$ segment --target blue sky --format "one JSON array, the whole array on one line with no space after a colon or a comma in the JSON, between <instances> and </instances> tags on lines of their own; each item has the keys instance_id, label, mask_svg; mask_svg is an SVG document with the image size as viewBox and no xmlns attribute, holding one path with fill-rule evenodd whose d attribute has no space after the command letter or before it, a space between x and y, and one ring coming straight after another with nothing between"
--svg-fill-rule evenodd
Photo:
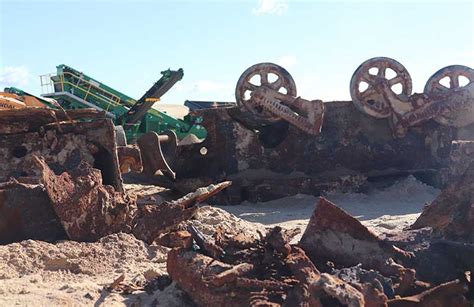
<instances>
[{"instance_id":1,"label":"blue sky","mask_svg":"<svg viewBox=\"0 0 474 307\"><path fill-rule=\"evenodd\" d=\"M440 68L454 63L474 67L474 1L448 1L428 2L402 1L394 2L372 1L368 2L348 1L339 2L267 0L229 1L10 1L0 0L0 87L15 86L35 94L41 94L38 75L55 71L56 65L63 63L73 67L126 94L138 99L160 76L160 71L169 68L176 69L182 67L185 74L183 80L162 98L163 103L182 104L186 99L195 100L233 101L235 85L241 73L248 67L259 62L268 61L282 64L295 79L299 94L305 98L322 100L349 99L349 82L353 72L363 61L375 56L389 56L401 62L412 75L414 91L421 91L429 77Z\"/></svg>"}]
</instances>

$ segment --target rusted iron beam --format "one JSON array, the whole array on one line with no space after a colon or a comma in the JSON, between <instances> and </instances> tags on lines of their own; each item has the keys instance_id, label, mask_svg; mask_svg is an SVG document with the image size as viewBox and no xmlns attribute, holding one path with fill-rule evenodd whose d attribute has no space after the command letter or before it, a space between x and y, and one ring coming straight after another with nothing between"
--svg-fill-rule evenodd
<instances>
[{"instance_id":1,"label":"rusted iron beam","mask_svg":"<svg viewBox=\"0 0 474 307\"><path fill-rule=\"evenodd\" d=\"M197 245L200 247L200 251L204 254L215 259L221 259L224 257L225 253L223 249L214 243L206 239L204 235L193 225L189 225L188 229Z\"/></svg>"},{"instance_id":2,"label":"rusted iron beam","mask_svg":"<svg viewBox=\"0 0 474 307\"><path fill-rule=\"evenodd\" d=\"M6 110L2 110L0 114L0 134L13 134L38 131L40 130L42 126L53 123L56 124L60 124L60 122L67 121L69 122L80 119L106 119L105 112L100 112L94 109L89 109L67 110L68 111L37 108L22 108L24 109Z\"/></svg>"},{"instance_id":3,"label":"rusted iron beam","mask_svg":"<svg viewBox=\"0 0 474 307\"><path fill-rule=\"evenodd\" d=\"M182 249L173 249L168 253L167 264L167 270L172 280L176 282L192 299L198 306L242 306L248 304L250 297L244 295L237 288L233 295L229 295L228 288L224 287L216 287L211 284L206 283L203 279L210 279L221 273L232 269L232 266L221 262L200 254Z\"/></svg>"},{"instance_id":4,"label":"rusted iron beam","mask_svg":"<svg viewBox=\"0 0 474 307\"><path fill-rule=\"evenodd\" d=\"M226 192L220 195L219 202L223 204L235 204L246 200L254 202L265 201L299 193L318 195L331 190L352 191L359 189L367 180L395 176L405 176L412 174L435 186L442 186L453 179L452 173L457 167L466 165L466 160L450 157L451 150L458 146L452 143L458 138L458 129L439 125L430 121L409 130L405 139L393 138L390 126L386 121L374 118L356 110L352 102L348 101L325 102L326 113L324 127L319 136L311 136L293 127L283 129L281 124L277 123L261 128L248 128L246 124L242 124L240 108L227 108L203 110L198 113L202 117L208 136L203 143L179 147L174 169L178 179L174 187L184 193L193 190L197 187L225 179L232 180L234 185ZM464 132L462 136L473 135L474 125ZM199 154L202 147L208 148L206 155Z\"/></svg>"},{"instance_id":5,"label":"rusted iron beam","mask_svg":"<svg viewBox=\"0 0 474 307\"><path fill-rule=\"evenodd\" d=\"M245 263L241 263L228 270L227 270L212 277L209 281L211 284L217 287L220 287L226 284L234 282L238 279L236 278L242 278L254 270L254 266L251 264Z\"/></svg>"},{"instance_id":6,"label":"rusted iron beam","mask_svg":"<svg viewBox=\"0 0 474 307\"><path fill-rule=\"evenodd\" d=\"M195 213L197 209L196 205L215 195L224 189L230 186L231 182L228 181L200 188L176 200L163 203L159 205L146 205L140 206L135 218L133 233L136 237L150 243L152 242L162 234L179 224L181 222L190 219Z\"/></svg>"}]
</instances>

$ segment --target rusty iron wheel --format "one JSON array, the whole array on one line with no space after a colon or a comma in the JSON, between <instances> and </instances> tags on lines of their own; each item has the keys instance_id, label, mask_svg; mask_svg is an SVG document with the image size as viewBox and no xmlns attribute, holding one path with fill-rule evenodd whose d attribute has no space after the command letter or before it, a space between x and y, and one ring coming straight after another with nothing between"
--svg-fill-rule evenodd
<instances>
[{"instance_id":1,"label":"rusty iron wheel","mask_svg":"<svg viewBox=\"0 0 474 307\"><path fill-rule=\"evenodd\" d=\"M361 111L377 118L386 118L390 116L392 111L388 101L383 97L383 93L377 92L373 86L376 78L384 78L387 82L394 94L399 97L403 96L408 97L412 91L412 83L410 75L403 65L393 59L385 57L375 57L363 62L356 70L351 78L350 87L350 92L352 100L356 107ZM401 85L401 90L398 94L393 90L396 85ZM396 74L389 79L387 70L390 70ZM363 83L367 86L365 89L361 90Z\"/></svg>"},{"instance_id":2,"label":"rusty iron wheel","mask_svg":"<svg viewBox=\"0 0 474 307\"><path fill-rule=\"evenodd\" d=\"M430 99L437 100L445 99L454 92L465 89L467 86L474 87L474 69L461 65L450 65L439 70L429 78L424 88L424 92ZM466 126L473 123L474 105L474 97L471 96L472 102L469 109L450 116L446 115L437 116L433 119L440 124L458 127ZM460 82L460 77L463 77L468 81L465 83ZM441 80L449 80L449 85L444 85ZM474 94L474 91L471 90L471 95Z\"/></svg>"},{"instance_id":3,"label":"rusty iron wheel","mask_svg":"<svg viewBox=\"0 0 474 307\"><path fill-rule=\"evenodd\" d=\"M250 100L250 94L261 86L264 86L291 96L296 96L296 86L294 81L290 74L281 66L271 63L259 63L248 68L240 77L237 83L235 92L237 105L245 107L243 108L249 111L259 120L263 122L270 123L280 120L281 119L257 106L253 105ZM276 77L274 80L270 80L269 76Z\"/></svg>"}]
</instances>

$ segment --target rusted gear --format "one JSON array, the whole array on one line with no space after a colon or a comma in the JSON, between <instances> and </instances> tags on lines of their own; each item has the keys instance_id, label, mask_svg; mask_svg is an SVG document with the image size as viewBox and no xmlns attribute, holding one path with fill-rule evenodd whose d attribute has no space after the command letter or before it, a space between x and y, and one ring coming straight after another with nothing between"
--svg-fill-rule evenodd
<instances>
[{"instance_id":1,"label":"rusted gear","mask_svg":"<svg viewBox=\"0 0 474 307\"><path fill-rule=\"evenodd\" d=\"M474 69L461 65L450 65L439 70L429 78L424 88L424 92L431 100L446 100L447 103L456 103L456 101L451 101L450 97L455 93L464 92L464 95L460 96L457 99L459 106L455 111L435 117L434 120L440 124L458 127L466 126L474 122ZM440 81L447 78L449 79L449 87L442 84ZM460 84L460 76L467 78L468 82L464 84Z\"/></svg>"},{"instance_id":2,"label":"rusted gear","mask_svg":"<svg viewBox=\"0 0 474 307\"><path fill-rule=\"evenodd\" d=\"M294 81L290 74L281 66L271 63L259 63L248 68L240 77L237 83L235 95L238 106L243 106L260 120L263 122L272 123L281 119L277 116L265 109L260 105L252 103L251 96L254 91L262 87L268 88L278 92L292 96L296 96L296 86ZM269 81L269 75L274 75L278 78L272 82ZM255 80L254 76L259 76L259 80Z\"/></svg>"},{"instance_id":3,"label":"rusted gear","mask_svg":"<svg viewBox=\"0 0 474 307\"><path fill-rule=\"evenodd\" d=\"M392 108L387 100L381 91L377 90L377 83L385 82L393 92L393 87L398 84L401 84L403 90L399 93L394 93L398 98L407 97L412 93L412 83L410 75L403 65L393 59L385 57L375 57L364 62L358 67L351 78L350 87L350 91L353 102L358 109L372 116L379 118L388 118L392 113ZM397 75L389 80L386 76L387 69L393 70ZM366 83L368 87L364 90L360 89L361 83ZM370 71L376 68L377 72Z\"/></svg>"}]
</instances>

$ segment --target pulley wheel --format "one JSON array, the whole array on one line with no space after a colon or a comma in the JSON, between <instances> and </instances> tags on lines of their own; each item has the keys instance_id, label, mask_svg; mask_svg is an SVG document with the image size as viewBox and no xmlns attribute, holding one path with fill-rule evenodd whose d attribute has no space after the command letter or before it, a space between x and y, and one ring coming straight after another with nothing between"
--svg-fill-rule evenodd
<instances>
[{"instance_id":1,"label":"pulley wheel","mask_svg":"<svg viewBox=\"0 0 474 307\"><path fill-rule=\"evenodd\" d=\"M461 110L455 114L443 115L435 117L434 120L440 124L458 127L466 126L474 122L474 96L474 69L461 65L453 65L442 68L430 77L425 86L424 92L430 99L435 100L449 99L449 96L458 91L466 88L467 86L471 91L471 102L465 109Z\"/></svg>"},{"instance_id":2,"label":"pulley wheel","mask_svg":"<svg viewBox=\"0 0 474 307\"><path fill-rule=\"evenodd\" d=\"M377 118L388 118L392 112L388 101L383 97L383 93L378 92L374 86L377 79L381 79L386 80L388 85L395 95L399 97L402 96L408 97L412 91L412 83L410 75L403 65L393 59L385 57L375 57L364 62L358 67L351 78L350 87L350 93L353 102L358 109L367 114Z\"/></svg>"},{"instance_id":3,"label":"pulley wheel","mask_svg":"<svg viewBox=\"0 0 474 307\"><path fill-rule=\"evenodd\" d=\"M251 113L258 119L265 122L270 123L280 120L280 118L263 109L261 106L255 105L251 102L251 93L262 86L270 88L281 93L296 96L296 86L294 81L290 74L281 66L271 63L260 63L249 67L240 77L237 83L235 92L237 105L245 107L244 108Z\"/></svg>"}]
</instances>

